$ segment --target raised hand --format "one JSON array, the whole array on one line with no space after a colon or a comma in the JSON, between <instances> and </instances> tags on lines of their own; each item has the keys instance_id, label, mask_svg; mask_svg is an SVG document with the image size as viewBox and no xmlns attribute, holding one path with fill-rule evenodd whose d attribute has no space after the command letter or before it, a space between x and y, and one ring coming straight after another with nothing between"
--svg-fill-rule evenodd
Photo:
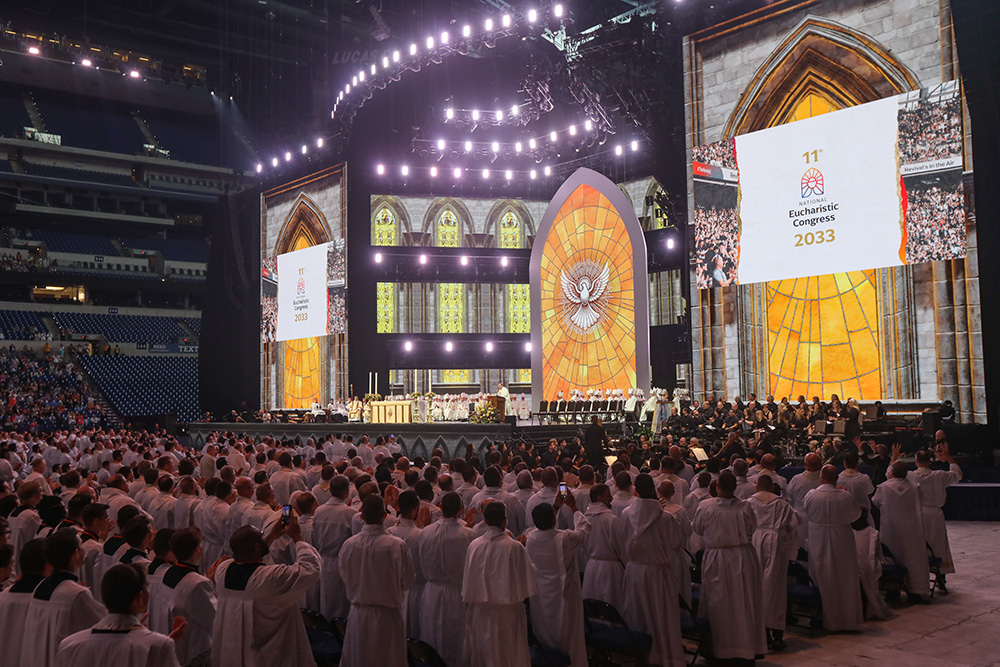
<instances>
[{"instance_id":1,"label":"raised hand","mask_svg":"<svg viewBox=\"0 0 1000 667\"><path fill-rule=\"evenodd\" d=\"M186 630L187 622L183 616L176 616L173 623L172 629L168 636L176 642L181 638Z\"/></svg>"},{"instance_id":2,"label":"raised hand","mask_svg":"<svg viewBox=\"0 0 1000 667\"><path fill-rule=\"evenodd\" d=\"M892 446L892 457L891 461L894 462L901 457L902 453L902 448L901 444L897 443Z\"/></svg>"}]
</instances>

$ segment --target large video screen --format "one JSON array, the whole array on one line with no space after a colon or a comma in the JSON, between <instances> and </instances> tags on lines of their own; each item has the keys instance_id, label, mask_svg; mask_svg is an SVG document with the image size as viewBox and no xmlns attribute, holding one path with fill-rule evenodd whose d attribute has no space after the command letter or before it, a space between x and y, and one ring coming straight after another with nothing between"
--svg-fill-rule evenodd
<instances>
[{"instance_id":1,"label":"large video screen","mask_svg":"<svg viewBox=\"0 0 1000 667\"><path fill-rule=\"evenodd\" d=\"M261 199L261 379L262 405L272 408L301 408L333 399L346 401L348 364L347 343L346 168L339 165L277 187L264 193Z\"/></svg>"},{"instance_id":2,"label":"large video screen","mask_svg":"<svg viewBox=\"0 0 1000 667\"><path fill-rule=\"evenodd\" d=\"M957 81L694 148L692 152L694 244L691 257L699 288L796 278L965 257L966 253L961 107Z\"/></svg>"}]
</instances>

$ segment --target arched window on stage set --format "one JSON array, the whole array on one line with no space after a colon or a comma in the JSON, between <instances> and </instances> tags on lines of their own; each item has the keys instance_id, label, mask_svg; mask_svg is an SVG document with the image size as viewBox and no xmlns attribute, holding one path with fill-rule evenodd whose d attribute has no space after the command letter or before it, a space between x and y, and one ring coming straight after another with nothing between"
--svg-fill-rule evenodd
<instances>
[{"instance_id":1,"label":"arched window on stage set","mask_svg":"<svg viewBox=\"0 0 1000 667\"><path fill-rule=\"evenodd\" d=\"M530 333L530 290L528 284L507 284L506 289L506 313L507 325L506 329L508 333ZM519 249L524 247L524 226L518 214L511 210L507 210L500 218L497 224L497 237L500 249ZM516 374L516 382L521 383L531 383L531 369L517 369Z\"/></svg>"},{"instance_id":2,"label":"arched window on stage set","mask_svg":"<svg viewBox=\"0 0 1000 667\"><path fill-rule=\"evenodd\" d=\"M396 326L397 288L396 283L388 282L378 282L376 286L376 309L377 333L396 333ZM374 213L372 224L372 246L393 246L398 245L399 235L399 223L395 212L388 206L383 206Z\"/></svg>"},{"instance_id":3,"label":"arched window on stage set","mask_svg":"<svg viewBox=\"0 0 1000 667\"><path fill-rule=\"evenodd\" d=\"M438 283L437 288L437 333L465 333L467 329L466 322L466 286L461 283ZM462 225L458 214L450 207L446 207L440 211L435 222L435 246L457 248L463 245ZM469 370L457 369L440 370L440 381L445 384L467 384L470 380Z\"/></svg>"}]
</instances>

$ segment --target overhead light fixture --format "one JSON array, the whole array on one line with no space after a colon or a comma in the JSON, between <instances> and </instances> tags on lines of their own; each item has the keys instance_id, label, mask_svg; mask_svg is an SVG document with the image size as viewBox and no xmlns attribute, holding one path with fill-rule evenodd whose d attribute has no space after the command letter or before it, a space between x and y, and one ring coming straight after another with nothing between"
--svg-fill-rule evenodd
<instances>
[{"instance_id":1,"label":"overhead light fixture","mask_svg":"<svg viewBox=\"0 0 1000 667\"><path fill-rule=\"evenodd\" d=\"M460 259L460 263L463 267L464 266L468 265L468 261L469 261L467 256L463 255Z\"/></svg>"},{"instance_id":2,"label":"overhead light fixture","mask_svg":"<svg viewBox=\"0 0 1000 667\"><path fill-rule=\"evenodd\" d=\"M592 120L587 119L584 124L584 129L588 132L592 130L593 126Z\"/></svg>"},{"instance_id":3,"label":"overhead light fixture","mask_svg":"<svg viewBox=\"0 0 1000 667\"><path fill-rule=\"evenodd\" d=\"M549 166L545 166L543 170L544 175L546 176L550 176L551 174L551 167Z\"/></svg>"},{"instance_id":4,"label":"overhead light fixture","mask_svg":"<svg viewBox=\"0 0 1000 667\"><path fill-rule=\"evenodd\" d=\"M523 148L523 144L519 141L515 143L515 152L517 153L521 153Z\"/></svg>"},{"instance_id":5,"label":"overhead light fixture","mask_svg":"<svg viewBox=\"0 0 1000 667\"><path fill-rule=\"evenodd\" d=\"M488 31L492 31L493 29L493 22L492 18L488 18L485 22L485 30Z\"/></svg>"},{"instance_id":6,"label":"overhead light fixture","mask_svg":"<svg viewBox=\"0 0 1000 667\"><path fill-rule=\"evenodd\" d=\"M502 267L506 267L508 264L508 259L506 256L502 256L504 257L501 257L500 263Z\"/></svg>"},{"instance_id":7,"label":"overhead light fixture","mask_svg":"<svg viewBox=\"0 0 1000 667\"><path fill-rule=\"evenodd\" d=\"M91 67L93 62L89 59L85 58L81 61L81 65L85 67Z\"/></svg>"},{"instance_id":8,"label":"overhead light fixture","mask_svg":"<svg viewBox=\"0 0 1000 667\"><path fill-rule=\"evenodd\" d=\"M322 137L318 137L320 138L317 138L316 143L317 148L322 148L324 144L324 140Z\"/></svg>"},{"instance_id":9,"label":"overhead light fixture","mask_svg":"<svg viewBox=\"0 0 1000 667\"><path fill-rule=\"evenodd\" d=\"M499 152L499 148L500 148L499 142L495 141L491 143L491 148L494 153L495 153Z\"/></svg>"},{"instance_id":10,"label":"overhead light fixture","mask_svg":"<svg viewBox=\"0 0 1000 667\"><path fill-rule=\"evenodd\" d=\"M531 180L532 180L536 179L537 175L537 173L535 169L531 169L529 173L529 176Z\"/></svg>"},{"instance_id":11,"label":"overhead light fixture","mask_svg":"<svg viewBox=\"0 0 1000 667\"><path fill-rule=\"evenodd\" d=\"M463 25L462 33L463 37L467 38L471 36L471 26L467 25Z\"/></svg>"},{"instance_id":12,"label":"overhead light fixture","mask_svg":"<svg viewBox=\"0 0 1000 667\"><path fill-rule=\"evenodd\" d=\"M673 238L668 238L666 244L667 248L671 250L675 247L675 242Z\"/></svg>"},{"instance_id":13,"label":"overhead light fixture","mask_svg":"<svg viewBox=\"0 0 1000 667\"><path fill-rule=\"evenodd\" d=\"M429 50L433 49L435 43L434 38L430 36L426 38L426 48Z\"/></svg>"},{"instance_id":14,"label":"overhead light fixture","mask_svg":"<svg viewBox=\"0 0 1000 667\"><path fill-rule=\"evenodd\" d=\"M473 121L478 121L480 117L480 113L479 110L478 110L473 109L471 113L471 117Z\"/></svg>"},{"instance_id":15,"label":"overhead light fixture","mask_svg":"<svg viewBox=\"0 0 1000 667\"><path fill-rule=\"evenodd\" d=\"M128 75L132 78L138 78L141 76L139 71L137 70L131 70Z\"/></svg>"},{"instance_id":16,"label":"overhead light fixture","mask_svg":"<svg viewBox=\"0 0 1000 667\"><path fill-rule=\"evenodd\" d=\"M437 146L438 150L444 150L446 144L444 139L439 139L437 142Z\"/></svg>"},{"instance_id":17,"label":"overhead light fixture","mask_svg":"<svg viewBox=\"0 0 1000 667\"><path fill-rule=\"evenodd\" d=\"M450 120L454 118L454 109L452 108L447 108L445 112L446 118L446 119Z\"/></svg>"},{"instance_id":18,"label":"overhead light fixture","mask_svg":"<svg viewBox=\"0 0 1000 667\"><path fill-rule=\"evenodd\" d=\"M407 165L403 165L401 168L401 174L406 177L409 173L409 169Z\"/></svg>"},{"instance_id":19,"label":"overhead light fixture","mask_svg":"<svg viewBox=\"0 0 1000 667\"><path fill-rule=\"evenodd\" d=\"M527 352L531 352L532 350L532 346L531 342L527 342L525 345L525 349Z\"/></svg>"},{"instance_id":20,"label":"overhead light fixture","mask_svg":"<svg viewBox=\"0 0 1000 667\"><path fill-rule=\"evenodd\" d=\"M370 68L370 71L371 75L375 75L377 72L377 68L376 64L373 63Z\"/></svg>"},{"instance_id":21,"label":"overhead light fixture","mask_svg":"<svg viewBox=\"0 0 1000 667\"><path fill-rule=\"evenodd\" d=\"M455 179L459 179L461 176L461 169L457 167L453 169L453 175Z\"/></svg>"},{"instance_id":22,"label":"overhead light fixture","mask_svg":"<svg viewBox=\"0 0 1000 667\"><path fill-rule=\"evenodd\" d=\"M550 142L554 143L557 142L557 133L554 131L552 131L549 136Z\"/></svg>"},{"instance_id":23,"label":"overhead light fixture","mask_svg":"<svg viewBox=\"0 0 1000 667\"><path fill-rule=\"evenodd\" d=\"M279 161L277 157L273 157L272 160L272 167L277 167L279 163Z\"/></svg>"},{"instance_id":24,"label":"overhead light fixture","mask_svg":"<svg viewBox=\"0 0 1000 667\"><path fill-rule=\"evenodd\" d=\"M490 173L489 169L483 169L482 172L482 178L484 179L488 179L490 175Z\"/></svg>"},{"instance_id":25,"label":"overhead light fixture","mask_svg":"<svg viewBox=\"0 0 1000 667\"><path fill-rule=\"evenodd\" d=\"M511 108L510 116L518 116L519 114L519 108L517 105L513 105Z\"/></svg>"},{"instance_id":26,"label":"overhead light fixture","mask_svg":"<svg viewBox=\"0 0 1000 667\"><path fill-rule=\"evenodd\" d=\"M285 159L286 162L290 162L292 155L290 151L286 151L285 156L284 155Z\"/></svg>"},{"instance_id":27,"label":"overhead light fixture","mask_svg":"<svg viewBox=\"0 0 1000 667\"><path fill-rule=\"evenodd\" d=\"M429 172L431 177L437 177L438 173L438 168L435 166L431 166Z\"/></svg>"},{"instance_id":28,"label":"overhead light fixture","mask_svg":"<svg viewBox=\"0 0 1000 667\"><path fill-rule=\"evenodd\" d=\"M615 154L615 155L620 156L623 154L623 150L621 145L616 145L614 150Z\"/></svg>"},{"instance_id":29,"label":"overhead light fixture","mask_svg":"<svg viewBox=\"0 0 1000 667\"><path fill-rule=\"evenodd\" d=\"M384 56L382 59L382 65L383 69L387 69L389 66L389 60L388 56Z\"/></svg>"},{"instance_id":30,"label":"overhead light fixture","mask_svg":"<svg viewBox=\"0 0 1000 667\"><path fill-rule=\"evenodd\" d=\"M495 114L496 120L499 124L503 119L503 111L499 109L498 109Z\"/></svg>"},{"instance_id":31,"label":"overhead light fixture","mask_svg":"<svg viewBox=\"0 0 1000 667\"><path fill-rule=\"evenodd\" d=\"M410 341L406 341L404 344L404 348L406 352L408 352L412 351L413 347L413 343Z\"/></svg>"},{"instance_id":32,"label":"overhead light fixture","mask_svg":"<svg viewBox=\"0 0 1000 667\"><path fill-rule=\"evenodd\" d=\"M397 64L400 60L400 53L398 50L394 50L392 54L392 61Z\"/></svg>"},{"instance_id":33,"label":"overhead light fixture","mask_svg":"<svg viewBox=\"0 0 1000 667\"><path fill-rule=\"evenodd\" d=\"M301 147L301 152L303 155L307 154L307 150L308 150L307 146L304 143Z\"/></svg>"},{"instance_id":34,"label":"overhead light fixture","mask_svg":"<svg viewBox=\"0 0 1000 667\"><path fill-rule=\"evenodd\" d=\"M419 261L421 265L426 265L427 261L427 255L425 254L421 254L419 258Z\"/></svg>"},{"instance_id":35,"label":"overhead light fixture","mask_svg":"<svg viewBox=\"0 0 1000 667\"><path fill-rule=\"evenodd\" d=\"M382 164L378 164L376 168L376 171L378 175L384 175L385 171L385 166Z\"/></svg>"},{"instance_id":36,"label":"overhead light fixture","mask_svg":"<svg viewBox=\"0 0 1000 667\"><path fill-rule=\"evenodd\" d=\"M413 56L416 55L417 51L417 46L415 43L411 43L410 47L409 48L409 55Z\"/></svg>"},{"instance_id":37,"label":"overhead light fixture","mask_svg":"<svg viewBox=\"0 0 1000 667\"><path fill-rule=\"evenodd\" d=\"M506 14L502 16L501 22L504 28L510 27L511 23L511 16L508 14Z\"/></svg>"},{"instance_id":38,"label":"overhead light fixture","mask_svg":"<svg viewBox=\"0 0 1000 667\"><path fill-rule=\"evenodd\" d=\"M512 180L513 172L509 169L505 171L505 179L509 181Z\"/></svg>"},{"instance_id":39,"label":"overhead light fixture","mask_svg":"<svg viewBox=\"0 0 1000 667\"><path fill-rule=\"evenodd\" d=\"M556 4L553 9L553 13L556 18L562 18L564 11L563 4Z\"/></svg>"},{"instance_id":40,"label":"overhead light fixture","mask_svg":"<svg viewBox=\"0 0 1000 667\"><path fill-rule=\"evenodd\" d=\"M493 350L493 343L491 342L486 342L485 344L485 348L486 352L492 352Z\"/></svg>"},{"instance_id":41,"label":"overhead light fixture","mask_svg":"<svg viewBox=\"0 0 1000 667\"><path fill-rule=\"evenodd\" d=\"M469 140L467 140L464 145L465 152L467 152L467 153L472 151L472 142Z\"/></svg>"},{"instance_id":42,"label":"overhead light fixture","mask_svg":"<svg viewBox=\"0 0 1000 667\"><path fill-rule=\"evenodd\" d=\"M365 78L365 74L364 70L360 70L358 76L359 81L364 82Z\"/></svg>"},{"instance_id":43,"label":"overhead light fixture","mask_svg":"<svg viewBox=\"0 0 1000 667\"><path fill-rule=\"evenodd\" d=\"M534 138L530 138L528 143L531 150L535 149L537 145L536 141Z\"/></svg>"},{"instance_id":44,"label":"overhead light fixture","mask_svg":"<svg viewBox=\"0 0 1000 667\"><path fill-rule=\"evenodd\" d=\"M631 149L633 152L637 151L639 147L639 143L636 139L631 142Z\"/></svg>"},{"instance_id":45,"label":"overhead light fixture","mask_svg":"<svg viewBox=\"0 0 1000 667\"><path fill-rule=\"evenodd\" d=\"M531 9L527 12L527 16L529 23L535 23L537 20L537 10Z\"/></svg>"},{"instance_id":46,"label":"overhead light fixture","mask_svg":"<svg viewBox=\"0 0 1000 667\"><path fill-rule=\"evenodd\" d=\"M381 251L374 254L374 261L377 263L381 263L383 258Z\"/></svg>"},{"instance_id":47,"label":"overhead light fixture","mask_svg":"<svg viewBox=\"0 0 1000 667\"><path fill-rule=\"evenodd\" d=\"M36 46L30 46L28 49L28 53L32 55L39 55L40 53L40 49Z\"/></svg>"},{"instance_id":48,"label":"overhead light fixture","mask_svg":"<svg viewBox=\"0 0 1000 667\"><path fill-rule=\"evenodd\" d=\"M449 41L450 37L449 33L446 31L441 33L440 40L441 44L447 44Z\"/></svg>"},{"instance_id":49,"label":"overhead light fixture","mask_svg":"<svg viewBox=\"0 0 1000 667\"><path fill-rule=\"evenodd\" d=\"M450 353L453 349L453 344L451 341L447 341L445 345L445 350Z\"/></svg>"},{"instance_id":50,"label":"overhead light fixture","mask_svg":"<svg viewBox=\"0 0 1000 667\"><path fill-rule=\"evenodd\" d=\"M256 163L255 168L257 174L261 173L263 169L263 165L260 163Z\"/></svg>"}]
</instances>

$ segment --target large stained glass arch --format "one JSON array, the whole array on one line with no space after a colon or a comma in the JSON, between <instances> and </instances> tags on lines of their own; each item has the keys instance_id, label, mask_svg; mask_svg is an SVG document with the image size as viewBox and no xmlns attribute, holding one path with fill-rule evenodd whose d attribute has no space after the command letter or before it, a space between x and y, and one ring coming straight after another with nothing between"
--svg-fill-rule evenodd
<instances>
[{"instance_id":1,"label":"large stained glass arch","mask_svg":"<svg viewBox=\"0 0 1000 667\"><path fill-rule=\"evenodd\" d=\"M396 333L396 327L397 288L395 283L389 282L378 282L376 286L376 315L377 333L383 334ZM372 232L372 246L394 246L399 244L400 232L400 224L394 208L384 204L373 213Z\"/></svg>"},{"instance_id":2,"label":"large stained glass arch","mask_svg":"<svg viewBox=\"0 0 1000 667\"><path fill-rule=\"evenodd\" d=\"M507 325L506 330L511 333L530 333L530 295L529 286L525 284L508 284L506 288L506 313ZM507 209L500 217L497 223L497 230L496 235L501 249L521 249L524 245L525 230L520 217L513 209ZM516 380L520 383L530 383L531 379L530 369L518 369L516 373Z\"/></svg>"},{"instance_id":3,"label":"large stained glass arch","mask_svg":"<svg viewBox=\"0 0 1000 667\"><path fill-rule=\"evenodd\" d=\"M462 283L440 283L437 287L437 329L439 333L463 333L467 332L466 315L466 289ZM463 246L462 223L456 211L447 205L439 212L435 221L435 240L437 246L455 248ZM448 384L465 384L469 382L470 374L468 370L460 369L441 370L441 382Z\"/></svg>"},{"instance_id":4,"label":"large stained glass arch","mask_svg":"<svg viewBox=\"0 0 1000 667\"><path fill-rule=\"evenodd\" d=\"M627 197L607 178L589 169L579 169L561 186L546 211L533 247L530 267L531 285L532 398L536 408L541 400L556 398L558 391L637 388L649 389L649 358L648 279L645 242L641 226Z\"/></svg>"}]
</instances>

